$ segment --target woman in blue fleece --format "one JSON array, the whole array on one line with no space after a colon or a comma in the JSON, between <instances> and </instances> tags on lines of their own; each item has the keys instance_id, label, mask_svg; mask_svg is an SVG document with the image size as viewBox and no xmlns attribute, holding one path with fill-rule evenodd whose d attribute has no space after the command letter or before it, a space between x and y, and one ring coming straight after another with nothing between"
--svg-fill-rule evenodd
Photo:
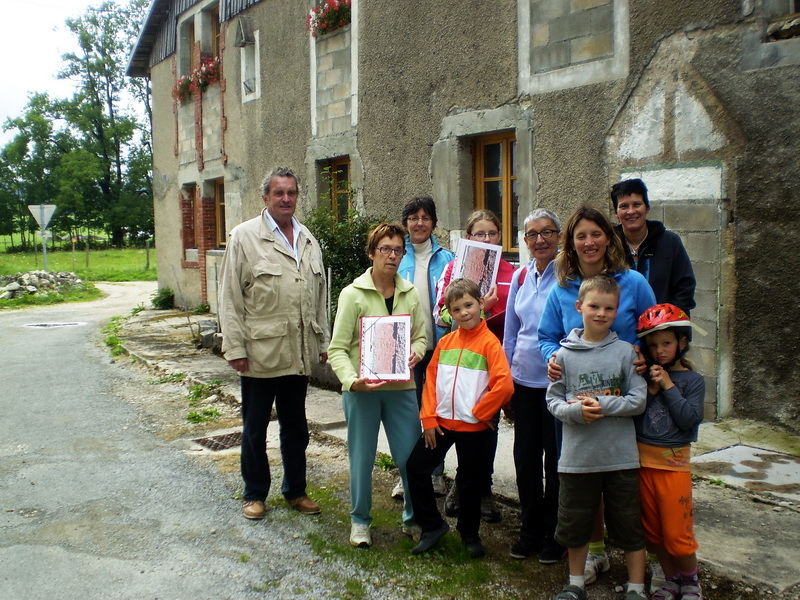
<instances>
[{"instance_id":1,"label":"woman in blue fleece","mask_svg":"<svg viewBox=\"0 0 800 600\"><path fill-rule=\"evenodd\" d=\"M548 376L553 382L561 378L561 370L553 358L560 347L560 343L572 329L582 327L582 318L575 308L582 279L597 275L607 275L616 281L620 288L618 313L610 329L621 339L638 347L636 332L638 316L655 303L654 292L643 275L628 268L621 239L615 234L609 219L598 210L584 206L576 210L567 222L563 235L563 248L555 260L555 273L557 284L552 287L539 323L538 335L540 352L548 366ZM603 540L602 508L598 515L586 562L585 583L592 584L599 574L609 571L610 567ZM561 430L557 427L557 444L561 446Z\"/></svg>"}]
</instances>

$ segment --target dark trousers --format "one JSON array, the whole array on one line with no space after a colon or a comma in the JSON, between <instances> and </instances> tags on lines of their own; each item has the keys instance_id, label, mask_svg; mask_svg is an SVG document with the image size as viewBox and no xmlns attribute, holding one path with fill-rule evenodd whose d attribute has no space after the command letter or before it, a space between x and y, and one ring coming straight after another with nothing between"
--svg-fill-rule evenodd
<instances>
[{"instance_id":1,"label":"dark trousers","mask_svg":"<svg viewBox=\"0 0 800 600\"><path fill-rule=\"evenodd\" d=\"M557 471L558 457L556 442L555 420L546 407L546 389L531 388L515 383L512 404L514 415L514 445L513 450L516 472L516 479L521 509L521 538L538 543L542 542L546 536L552 537L556 529L558 510L559 480Z\"/></svg>"},{"instance_id":2,"label":"dark trousers","mask_svg":"<svg viewBox=\"0 0 800 600\"><path fill-rule=\"evenodd\" d=\"M443 520L437 506L433 490L431 476L437 465L441 463L451 446L455 445L458 459L458 490L460 498L460 508L457 527L463 538L475 538L479 533L481 485L487 478L485 471L487 463L484 456L491 430L460 432L443 429L444 435L436 435L436 448L425 448L424 436L419 439L408 460L406 467L414 515L423 532L435 530L442 524Z\"/></svg>"},{"instance_id":3,"label":"dark trousers","mask_svg":"<svg viewBox=\"0 0 800 600\"><path fill-rule=\"evenodd\" d=\"M284 474L281 491L288 501L306 495L306 451L309 441L309 433L305 410L305 401L309 377L291 375L271 378L241 377L242 411L243 425L241 455L241 471L245 486L243 498L247 500L265 500L269 492L271 483L270 469L266 452L266 434L274 403L278 419L280 444Z\"/></svg>"}]
</instances>

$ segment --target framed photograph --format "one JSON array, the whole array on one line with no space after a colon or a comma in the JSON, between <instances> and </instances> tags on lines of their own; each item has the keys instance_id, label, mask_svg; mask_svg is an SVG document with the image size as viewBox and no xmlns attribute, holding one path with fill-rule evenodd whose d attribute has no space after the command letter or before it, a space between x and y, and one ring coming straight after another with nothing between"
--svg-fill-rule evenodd
<instances>
[{"instance_id":1,"label":"framed photograph","mask_svg":"<svg viewBox=\"0 0 800 600\"><path fill-rule=\"evenodd\" d=\"M389 316L367 316L361 317L360 328L360 356L359 377L365 377L370 380L393 381L410 381L412 376L408 363L411 350L411 315L391 315Z\"/></svg>"},{"instance_id":2,"label":"framed photograph","mask_svg":"<svg viewBox=\"0 0 800 600\"><path fill-rule=\"evenodd\" d=\"M496 282L500 261L502 257L502 246L490 244L465 239L461 239L458 245L451 281L460 278L472 280L479 285L482 296L486 295L490 289Z\"/></svg>"}]
</instances>

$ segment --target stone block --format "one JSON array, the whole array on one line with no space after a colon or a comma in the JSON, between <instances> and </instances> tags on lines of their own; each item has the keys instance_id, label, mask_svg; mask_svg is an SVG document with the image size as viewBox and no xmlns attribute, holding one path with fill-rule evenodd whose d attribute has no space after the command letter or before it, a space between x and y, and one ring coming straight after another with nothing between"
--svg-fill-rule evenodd
<instances>
[{"instance_id":1,"label":"stone block","mask_svg":"<svg viewBox=\"0 0 800 600\"><path fill-rule=\"evenodd\" d=\"M705 376L704 421L712 421L716 420L718 415L717 398L717 378L715 377Z\"/></svg>"},{"instance_id":2,"label":"stone block","mask_svg":"<svg viewBox=\"0 0 800 600\"><path fill-rule=\"evenodd\" d=\"M558 44L549 44L541 48L533 48L531 55L531 64L533 72L542 72L557 69L570 65L570 46L568 42L563 42Z\"/></svg>"},{"instance_id":3,"label":"stone block","mask_svg":"<svg viewBox=\"0 0 800 600\"><path fill-rule=\"evenodd\" d=\"M715 262L695 262L693 259L692 265L697 285L697 290L714 291L718 289L719 281L719 265Z\"/></svg>"},{"instance_id":4,"label":"stone block","mask_svg":"<svg viewBox=\"0 0 800 600\"><path fill-rule=\"evenodd\" d=\"M717 342L717 325L715 320L710 320L701 316L701 312L698 312L695 308L692 312L691 318L693 323L702 328L707 333L703 336L697 329L693 333L692 347L696 346L702 348L715 349Z\"/></svg>"},{"instance_id":5,"label":"stone block","mask_svg":"<svg viewBox=\"0 0 800 600\"><path fill-rule=\"evenodd\" d=\"M324 89L324 90L317 88L316 98L317 100L317 106L323 106L329 104L334 101L333 94L334 96L334 91L331 89Z\"/></svg>"},{"instance_id":6,"label":"stone block","mask_svg":"<svg viewBox=\"0 0 800 600\"><path fill-rule=\"evenodd\" d=\"M346 81L349 81L349 73L341 69L331 69L321 74L318 78L318 81L322 89L332 88Z\"/></svg>"},{"instance_id":7,"label":"stone block","mask_svg":"<svg viewBox=\"0 0 800 600\"><path fill-rule=\"evenodd\" d=\"M564 0L533 0L530 4L532 23L545 23L565 15L569 9L569 2Z\"/></svg>"},{"instance_id":8,"label":"stone block","mask_svg":"<svg viewBox=\"0 0 800 600\"><path fill-rule=\"evenodd\" d=\"M332 133L344 133L350 131L351 127L351 120L349 115L342 117L337 117L330 120L332 127Z\"/></svg>"},{"instance_id":9,"label":"stone block","mask_svg":"<svg viewBox=\"0 0 800 600\"><path fill-rule=\"evenodd\" d=\"M716 376L716 348L710 348L700 347L693 340L690 351L687 356L694 364L697 371L705 376Z\"/></svg>"},{"instance_id":10,"label":"stone block","mask_svg":"<svg viewBox=\"0 0 800 600\"><path fill-rule=\"evenodd\" d=\"M695 296L696 308L692 311L692 315L702 319L716 321L716 317L718 308L718 292L715 290L695 290Z\"/></svg>"},{"instance_id":11,"label":"stone block","mask_svg":"<svg viewBox=\"0 0 800 600\"><path fill-rule=\"evenodd\" d=\"M610 4L586 12L590 15L592 33L596 34L613 31L614 27L613 8Z\"/></svg>"},{"instance_id":12,"label":"stone block","mask_svg":"<svg viewBox=\"0 0 800 600\"><path fill-rule=\"evenodd\" d=\"M347 47L332 54L332 67L342 69L346 71L350 71L351 65L351 54L350 49L351 48Z\"/></svg>"},{"instance_id":13,"label":"stone block","mask_svg":"<svg viewBox=\"0 0 800 600\"><path fill-rule=\"evenodd\" d=\"M327 137L333 133L333 124L331 120L325 119L319 119L318 115L318 137Z\"/></svg>"},{"instance_id":14,"label":"stone block","mask_svg":"<svg viewBox=\"0 0 800 600\"><path fill-rule=\"evenodd\" d=\"M601 6L611 6L611 0L571 0L570 4L570 8L571 12L578 12L592 9Z\"/></svg>"},{"instance_id":15,"label":"stone block","mask_svg":"<svg viewBox=\"0 0 800 600\"><path fill-rule=\"evenodd\" d=\"M592 33L590 13L587 11L563 16L550 22L550 41L554 43L580 38L591 35Z\"/></svg>"},{"instance_id":16,"label":"stone block","mask_svg":"<svg viewBox=\"0 0 800 600\"><path fill-rule=\"evenodd\" d=\"M347 109L346 101L341 100L331 104L327 106L327 110L326 114L327 118L333 118L342 117L348 114Z\"/></svg>"},{"instance_id":17,"label":"stone block","mask_svg":"<svg viewBox=\"0 0 800 600\"><path fill-rule=\"evenodd\" d=\"M706 261L717 261L720 251L718 234L715 232L691 232L681 234L684 245L690 257Z\"/></svg>"},{"instance_id":18,"label":"stone block","mask_svg":"<svg viewBox=\"0 0 800 600\"><path fill-rule=\"evenodd\" d=\"M709 232L716 231L720 228L721 212L719 205L715 202L706 204L664 204L664 223L670 229L677 231L705 231Z\"/></svg>"},{"instance_id":19,"label":"stone block","mask_svg":"<svg viewBox=\"0 0 800 600\"><path fill-rule=\"evenodd\" d=\"M534 24L532 31L532 47L541 47L547 45L550 40L550 29L548 24Z\"/></svg>"},{"instance_id":20,"label":"stone block","mask_svg":"<svg viewBox=\"0 0 800 600\"><path fill-rule=\"evenodd\" d=\"M318 56L316 63L317 73L320 73L332 68L334 61L332 54L328 53L323 55Z\"/></svg>"},{"instance_id":21,"label":"stone block","mask_svg":"<svg viewBox=\"0 0 800 600\"><path fill-rule=\"evenodd\" d=\"M332 91L332 102L351 98L351 91L352 89L350 81L346 81L335 86Z\"/></svg>"},{"instance_id":22,"label":"stone block","mask_svg":"<svg viewBox=\"0 0 800 600\"><path fill-rule=\"evenodd\" d=\"M602 34L592 35L584 38L574 39L570 41L571 51L571 62L574 64L598 59L613 55L613 36L612 32L600 33Z\"/></svg>"}]
</instances>

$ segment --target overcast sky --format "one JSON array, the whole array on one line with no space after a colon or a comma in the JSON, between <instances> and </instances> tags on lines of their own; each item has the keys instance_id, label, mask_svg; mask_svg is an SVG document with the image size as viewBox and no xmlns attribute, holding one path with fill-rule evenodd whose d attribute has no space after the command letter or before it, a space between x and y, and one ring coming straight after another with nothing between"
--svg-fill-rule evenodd
<instances>
[{"instance_id":1,"label":"overcast sky","mask_svg":"<svg viewBox=\"0 0 800 600\"><path fill-rule=\"evenodd\" d=\"M35 92L47 92L53 97L61 98L70 97L74 91L74 85L68 80L59 80L55 77L61 67L61 55L76 50L76 42L64 23L67 18L81 17L89 6L100 6L102 0L2 0L3 13L5 25L0 40L0 55L5 57L0 98L0 145L7 143L12 137L9 132L1 131L6 119L19 116L27 104L29 94Z\"/></svg>"}]
</instances>

